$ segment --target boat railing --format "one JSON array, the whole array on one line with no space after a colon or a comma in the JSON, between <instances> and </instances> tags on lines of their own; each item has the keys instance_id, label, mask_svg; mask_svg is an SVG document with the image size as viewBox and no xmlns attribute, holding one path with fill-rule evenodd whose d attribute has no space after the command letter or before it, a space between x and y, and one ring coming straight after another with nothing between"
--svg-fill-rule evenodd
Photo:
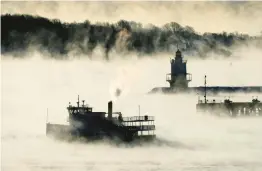
<instances>
[{"instance_id":1,"label":"boat railing","mask_svg":"<svg viewBox=\"0 0 262 171\"><path fill-rule=\"evenodd\" d=\"M139 131L146 131L155 130L155 125L141 125L139 126L135 126L137 127Z\"/></svg>"},{"instance_id":2,"label":"boat railing","mask_svg":"<svg viewBox=\"0 0 262 171\"><path fill-rule=\"evenodd\" d=\"M124 126L129 128L130 129L135 129L139 131L148 131L155 130L155 128L156 128L154 124L146 125L142 124L136 125L137 124L134 125L130 123L132 122L123 122L123 124Z\"/></svg>"},{"instance_id":3,"label":"boat railing","mask_svg":"<svg viewBox=\"0 0 262 171\"><path fill-rule=\"evenodd\" d=\"M120 126L133 127L137 127L135 128L139 130L137 131L146 131L155 130L155 125L143 125L145 124L135 125L131 124L131 122L123 122L119 121L117 117L113 117L112 120L116 125Z\"/></svg>"},{"instance_id":4,"label":"boat railing","mask_svg":"<svg viewBox=\"0 0 262 171\"><path fill-rule=\"evenodd\" d=\"M123 117L123 122L128 122L143 121L154 121L154 116L150 116L144 115L146 116L137 116L127 117Z\"/></svg>"}]
</instances>

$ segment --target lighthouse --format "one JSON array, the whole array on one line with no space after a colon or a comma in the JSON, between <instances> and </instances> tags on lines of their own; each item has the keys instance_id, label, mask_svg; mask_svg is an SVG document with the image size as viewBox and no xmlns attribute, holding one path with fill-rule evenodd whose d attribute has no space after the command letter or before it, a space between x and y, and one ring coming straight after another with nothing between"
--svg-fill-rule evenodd
<instances>
[{"instance_id":1,"label":"lighthouse","mask_svg":"<svg viewBox=\"0 0 262 171\"><path fill-rule=\"evenodd\" d=\"M193 87L189 87L189 82L192 81L192 75L189 73L187 73L187 61L183 59L182 53L178 48L175 55L170 61L171 71L171 73L166 74L166 81L171 85L168 87L155 87L148 93L162 93L166 94L181 93L205 93L205 97L206 96L206 92L215 94L222 93L262 93L262 86L233 86L235 87L229 86L208 86L208 88L205 84L205 87L201 86Z\"/></svg>"},{"instance_id":2,"label":"lighthouse","mask_svg":"<svg viewBox=\"0 0 262 171\"><path fill-rule=\"evenodd\" d=\"M171 89L180 90L184 90L188 88L188 84L192 79L192 75L189 73L187 73L187 61L183 59L181 51L178 49L176 52L176 57L170 60L171 66L171 73L167 74L166 77L166 81L169 82L170 86Z\"/></svg>"}]
</instances>

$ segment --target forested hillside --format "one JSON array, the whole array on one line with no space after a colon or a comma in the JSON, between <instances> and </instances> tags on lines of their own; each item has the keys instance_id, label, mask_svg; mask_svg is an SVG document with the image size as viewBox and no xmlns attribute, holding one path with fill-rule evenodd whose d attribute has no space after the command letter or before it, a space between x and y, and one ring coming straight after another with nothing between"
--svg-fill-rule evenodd
<instances>
[{"instance_id":1,"label":"forested hillside","mask_svg":"<svg viewBox=\"0 0 262 171\"><path fill-rule=\"evenodd\" d=\"M68 56L68 54L87 54L87 56L91 56L94 49L99 46L103 48L104 57L108 58L111 50L115 50L115 52L124 54L129 52L136 53L142 56L146 54L148 55L161 52L173 53L177 46L186 53L190 53L200 57L208 57L208 52L216 53L228 57L231 55L231 47L237 45L242 45L252 41L262 41L261 37L252 37L238 33L208 33L200 34L191 27L187 26L183 27L175 22L168 23L160 27L152 25L145 25L132 21L128 21L122 20L116 23L91 23L87 20L82 23L64 23L58 20L51 20L39 16L21 15L12 15L6 14L1 16L1 53L4 54L15 52L20 52L16 57L21 57L23 53L27 51L29 47L36 48L40 51L48 52L52 57L63 56Z\"/></svg>"}]
</instances>

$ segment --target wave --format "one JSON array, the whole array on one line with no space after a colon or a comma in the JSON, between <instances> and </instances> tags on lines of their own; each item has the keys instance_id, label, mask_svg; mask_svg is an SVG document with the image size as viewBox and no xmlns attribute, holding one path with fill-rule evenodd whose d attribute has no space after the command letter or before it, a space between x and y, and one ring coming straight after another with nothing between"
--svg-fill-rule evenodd
<instances>
[{"instance_id":1,"label":"wave","mask_svg":"<svg viewBox=\"0 0 262 171\"><path fill-rule=\"evenodd\" d=\"M116 23L99 22L93 23L87 20L79 23L70 23L62 22L57 19L50 19L38 16L14 14L1 14L1 20L2 24L1 29L1 54L11 54L17 57L22 57L33 49L43 52L52 57L57 58L61 57L66 58L73 55L85 55L92 59L92 54L96 48L101 48L105 59L109 59L112 51L123 56L130 53L136 53L138 56L149 55L156 53L172 53L178 48L184 52L193 56L197 56L201 58L207 58L209 53L218 54L225 57L231 57L234 47L241 45L247 46L251 43L256 46L262 47L262 36L251 36L246 34L234 33L207 33L201 34L196 32L193 27L187 26L183 27L175 22L171 22L159 27L152 24L147 25L143 25L137 22L121 20Z\"/></svg>"}]
</instances>

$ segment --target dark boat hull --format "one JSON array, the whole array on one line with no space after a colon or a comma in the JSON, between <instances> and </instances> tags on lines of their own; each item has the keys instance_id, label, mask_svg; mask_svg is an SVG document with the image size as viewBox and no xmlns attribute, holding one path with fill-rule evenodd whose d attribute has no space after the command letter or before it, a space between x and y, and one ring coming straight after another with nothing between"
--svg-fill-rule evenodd
<instances>
[{"instance_id":1,"label":"dark boat hull","mask_svg":"<svg viewBox=\"0 0 262 171\"><path fill-rule=\"evenodd\" d=\"M102 132L92 135L83 134L76 129L69 125L54 124L48 123L46 125L46 134L49 136L59 140L72 141L76 141L81 140L79 141L91 142L105 140L120 140L118 136L109 136L106 132ZM156 139L156 135L138 135L133 137L132 141L123 141L126 142L145 142L152 141Z\"/></svg>"}]
</instances>

